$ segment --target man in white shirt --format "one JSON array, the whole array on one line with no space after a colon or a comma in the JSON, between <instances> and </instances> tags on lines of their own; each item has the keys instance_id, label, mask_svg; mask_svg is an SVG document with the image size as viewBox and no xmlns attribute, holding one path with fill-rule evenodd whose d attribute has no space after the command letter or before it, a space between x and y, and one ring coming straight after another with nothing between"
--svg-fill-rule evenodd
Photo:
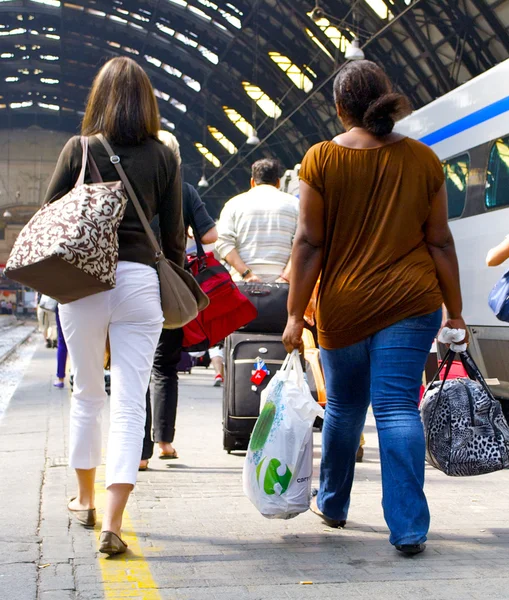
<instances>
[{"instance_id":1,"label":"man in white shirt","mask_svg":"<svg viewBox=\"0 0 509 600\"><path fill-rule=\"evenodd\" d=\"M218 224L218 237L216 248L219 254L232 268L232 278L236 281L254 282L259 281L282 281L287 282L289 277L291 249L297 226L299 208L298 199L292 195L279 191L280 180L279 175L280 166L278 161L273 159L262 159L252 165L251 189L229 200L223 208Z\"/></svg>"}]
</instances>

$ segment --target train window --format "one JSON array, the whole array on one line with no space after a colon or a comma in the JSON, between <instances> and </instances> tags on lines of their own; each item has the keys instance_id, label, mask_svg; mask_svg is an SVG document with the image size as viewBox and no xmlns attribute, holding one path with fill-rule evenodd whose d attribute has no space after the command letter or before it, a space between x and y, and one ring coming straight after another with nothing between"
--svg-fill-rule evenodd
<instances>
[{"instance_id":1,"label":"train window","mask_svg":"<svg viewBox=\"0 0 509 600\"><path fill-rule=\"evenodd\" d=\"M488 209L498 208L509 205L509 136L498 140L494 143L490 152L487 174L485 202Z\"/></svg>"},{"instance_id":2,"label":"train window","mask_svg":"<svg viewBox=\"0 0 509 600\"><path fill-rule=\"evenodd\" d=\"M446 185L448 197L448 215L450 219L459 217L462 215L465 205L467 190L470 162L470 158L468 154L463 155L447 160L443 162L444 171L446 178Z\"/></svg>"}]
</instances>

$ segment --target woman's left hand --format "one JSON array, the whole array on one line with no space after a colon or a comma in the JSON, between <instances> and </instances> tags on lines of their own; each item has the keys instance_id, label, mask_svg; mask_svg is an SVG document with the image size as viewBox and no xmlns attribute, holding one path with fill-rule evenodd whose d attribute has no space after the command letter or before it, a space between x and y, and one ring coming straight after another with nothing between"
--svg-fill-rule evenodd
<instances>
[{"instance_id":1,"label":"woman's left hand","mask_svg":"<svg viewBox=\"0 0 509 600\"><path fill-rule=\"evenodd\" d=\"M302 353L304 348L303 346L302 335L305 323L303 319L297 319L289 317L282 339L287 352L290 353L295 349Z\"/></svg>"}]
</instances>

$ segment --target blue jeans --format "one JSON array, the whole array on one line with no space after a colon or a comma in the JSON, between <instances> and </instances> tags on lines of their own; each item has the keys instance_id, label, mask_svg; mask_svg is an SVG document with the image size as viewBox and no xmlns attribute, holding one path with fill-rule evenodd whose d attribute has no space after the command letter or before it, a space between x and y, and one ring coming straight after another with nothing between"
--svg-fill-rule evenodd
<instances>
[{"instance_id":1,"label":"blue jeans","mask_svg":"<svg viewBox=\"0 0 509 600\"><path fill-rule=\"evenodd\" d=\"M391 533L390 540L393 545L422 543L426 540L430 519L429 510L424 492L425 440L418 405L422 374L429 351L440 325L442 312L439 310L429 315L405 319L352 346L333 350L320 349L327 391L327 402L323 430L320 488L317 500L319 509L329 518L343 521L347 517L354 474L356 453L364 426L367 410L371 402L377 426L381 461L384 517Z\"/></svg>"}]
</instances>

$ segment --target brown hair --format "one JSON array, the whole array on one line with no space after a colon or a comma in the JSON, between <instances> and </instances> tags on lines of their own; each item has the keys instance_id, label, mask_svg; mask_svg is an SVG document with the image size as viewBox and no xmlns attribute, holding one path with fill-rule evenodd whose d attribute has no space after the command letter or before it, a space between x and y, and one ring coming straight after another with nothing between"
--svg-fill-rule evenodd
<instances>
[{"instance_id":1,"label":"brown hair","mask_svg":"<svg viewBox=\"0 0 509 600\"><path fill-rule=\"evenodd\" d=\"M334 80L334 100L342 112L341 117L348 125L362 127L377 137L382 137L391 133L396 121L411 113L411 106L407 97L393 91L391 82L383 70L373 62L365 60L349 62L339 73Z\"/></svg>"},{"instance_id":2,"label":"brown hair","mask_svg":"<svg viewBox=\"0 0 509 600\"><path fill-rule=\"evenodd\" d=\"M156 97L147 74L136 62L127 57L117 57L110 60L104 65L96 76L89 94L81 131L83 135L88 136L101 133L111 141L123 145L137 144L150 137L156 138L160 125L160 119Z\"/></svg>"},{"instance_id":3,"label":"brown hair","mask_svg":"<svg viewBox=\"0 0 509 600\"><path fill-rule=\"evenodd\" d=\"M256 185L267 184L275 186L279 180L280 164L277 159L261 159L252 164L252 178Z\"/></svg>"}]
</instances>

